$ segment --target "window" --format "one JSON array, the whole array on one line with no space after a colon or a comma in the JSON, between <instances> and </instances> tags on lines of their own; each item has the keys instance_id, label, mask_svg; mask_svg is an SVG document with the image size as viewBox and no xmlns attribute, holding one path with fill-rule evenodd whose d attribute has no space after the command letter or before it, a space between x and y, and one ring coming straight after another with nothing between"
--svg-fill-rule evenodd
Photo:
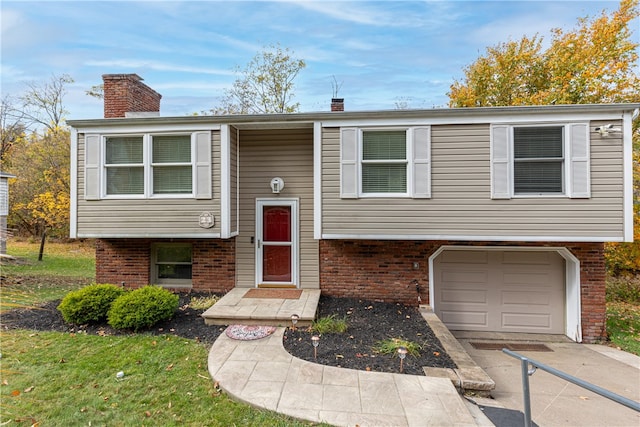
<instances>
[{"instance_id":1,"label":"window","mask_svg":"<svg viewBox=\"0 0 640 427\"><path fill-rule=\"evenodd\" d=\"M565 123L563 124L515 125L492 125L490 141L491 165L491 198L496 199L509 199L513 197L534 197L563 195L572 198L590 198L590 156L589 123Z\"/></svg>"},{"instance_id":2,"label":"window","mask_svg":"<svg viewBox=\"0 0 640 427\"><path fill-rule=\"evenodd\" d=\"M175 243L154 244L152 248L153 270L152 275L155 283L160 285L183 286L191 286L192 274L192 248L191 244Z\"/></svg>"},{"instance_id":3,"label":"window","mask_svg":"<svg viewBox=\"0 0 640 427\"><path fill-rule=\"evenodd\" d=\"M110 137L106 138L106 156L105 163L107 184L106 189L106 195L129 195L144 194L144 173L143 150L143 136L138 137Z\"/></svg>"},{"instance_id":4,"label":"window","mask_svg":"<svg viewBox=\"0 0 640 427\"><path fill-rule=\"evenodd\" d=\"M358 128L341 128L340 133L340 197L344 199L364 197L399 197L430 198L430 126L419 127L362 129Z\"/></svg>"},{"instance_id":5,"label":"window","mask_svg":"<svg viewBox=\"0 0 640 427\"><path fill-rule=\"evenodd\" d=\"M84 135L85 159L85 185L84 192L85 200L99 200L103 198L183 198L212 199L212 131L200 131L190 133L170 133L156 134L148 133L133 135L110 135L88 134Z\"/></svg>"},{"instance_id":6,"label":"window","mask_svg":"<svg viewBox=\"0 0 640 427\"><path fill-rule=\"evenodd\" d=\"M152 144L153 194L192 194L192 188L191 141L190 135L175 135L173 136L152 136Z\"/></svg>"},{"instance_id":7,"label":"window","mask_svg":"<svg viewBox=\"0 0 640 427\"><path fill-rule=\"evenodd\" d=\"M513 128L514 136L514 194L551 194L564 192L564 181L563 177L564 159L563 126L550 126L548 127L517 127Z\"/></svg>"},{"instance_id":8,"label":"window","mask_svg":"<svg viewBox=\"0 0 640 427\"><path fill-rule=\"evenodd\" d=\"M362 169L361 189L363 194L372 193L407 193L407 168L406 131L364 131L362 137Z\"/></svg>"}]
</instances>

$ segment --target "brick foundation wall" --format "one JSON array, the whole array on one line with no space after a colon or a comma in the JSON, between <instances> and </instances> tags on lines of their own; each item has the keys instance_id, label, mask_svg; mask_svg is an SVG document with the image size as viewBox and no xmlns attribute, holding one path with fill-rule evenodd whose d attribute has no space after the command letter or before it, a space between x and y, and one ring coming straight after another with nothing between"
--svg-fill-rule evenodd
<instances>
[{"instance_id":1,"label":"brick foundation wall","mask_svg":"<svg viewBox=\"0 0 640 427\"><path fill-rule=\"evenodd\" d=\"M160 112L160 105L161 95L142 82L142 78L135 74L106 74L102 76L103 80L104 108L104 118L123 118L127 112Z\"/></svg>"},{"instance_id":2,"label":"brick foundation wall","mask_svg":"<svg viewBox=\"0 0 640 427\"><path fill-rule=\"evenodd\" d=\"M168 242L168 240L130 239L99 239L96 243L96 283L110 283L119 285L124 281L126 287L134 288L150 284L151 280L151 247L152 243ZM205 240L178 240L181 242L192 243L192 291L201 291L223 293L235 287L235 239L222 240L214 239Z\"/></svg>"},{"instance_id":3,"label":"brick foundation wall","mask_svg":"<svg viewBox=\"0 0 640 427\"><path fill-rule=\"evenodd\" d=\"M524 246L547 247L566 247L579 259L581 270L581 293L583 341L588 342L598 341L605 337L605 269L602 243L577 243L487 242L411 241L325 240L320 242L320 286L323 294L339 297L349 297L396 302L412 305L418 305L418 295L416 291L415 280L420 286L420 297L424 305L429 303L429 282L428 259L437 249L444 245L483 246L498 246L511 247ZM414 268L414 262L419 264Z\"/></svg>"}]
</instances>

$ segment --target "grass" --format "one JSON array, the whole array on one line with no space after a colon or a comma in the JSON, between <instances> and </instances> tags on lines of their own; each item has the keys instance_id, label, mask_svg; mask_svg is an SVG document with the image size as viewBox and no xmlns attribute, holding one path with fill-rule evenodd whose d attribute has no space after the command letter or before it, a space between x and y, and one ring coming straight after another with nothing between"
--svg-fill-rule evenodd
<instances>
[{"instance_id":1,"label":"grass","mask_svg":"<svg viewBox=\"0 0 640 427\"><path fill-rule=\"evenodd\" d=\"M11 276L17 274L31 276L53 276L70 277L93 280L95 276L95 251L92 242L57 243L53 242L46 242L42 261L38 261L39 243L26 240L9 240L6 254L19 258L19 262L6 264L1 267L3 275Z\"/></svg>"},{"instance_id":2,"label":"grass","mask_svg":"<svg viewBox=\"0 0 640 427\"><path fill-rule=\"evenodd\" d=\"M195 341L169 335L157 336L142 334L126 336L103 336L19 330L0 330L0 425L78 426L82 425L137 426L161 425L166 426L307 426L313 424L296 420L273 412L260 410L232 400L217 388L207 371L207 348ZM10 240L7 253L19 258L17 262L2 266L3 279L0 288L0 310L32 306L38 303L61 298L68 292L82 287L94 281L95 261L92 246L78 242L60 244L47 242L44 259L40 264L37 260L39 242L18 242ZM125 372L122 379L115 378L119 371ZM214 304L211 299L201 304Z\"/></svg>"},{"instance_id":3,"label":"grass","mask_svg":"<svg viewBox=\"0 0 640 427\"><path fill-rule=\"evenodd\" d=\"M421 346L415 342L407 340L400 338L390 338L377 342L373 349L375 352L386 355L393 356L397 356L399 347L403 347L407 350L408 354L414 357L419 357L420 355Z\"/></svg>"},{"instance_id":4,"label":"grass","mask_svg":"<svg viewBox=\"0 0 640 427\"><path fill-rule=\"evenodd\" d=\"M623 302L609 302L607 305L607 322L606 320L607 329L611 343L623 350L640 356L640 305Z\"/></svg>"},{"instance_id":5,"label":"grass","mask_svg":"<svg viewBox=\"0 0 640 427\"><path fill-rule=\"evenodd\" d=\"M337 314L332 314L332 315L319 318L314 320L311 327L312 331L316 332L320 334L327 333L345 333L348 327L346 318L337 318Z\"/></svg>"},{"instance_id":6,"label":"grass","mask_svg":"<svg viewBox=\"0 0 640 427\"><path fill-rule=\"evenodd\" d=\"M606 292L607 308L607 314L606 325L609 338L612 344L623 350L640 356L640 276L629 276L625 277L611 277L607 278Z\"/></svg>"},{"instance_id":7,"label":"grass","mask_svg":"<svg viewBox=\"0 0 640 427\"><path fill-rule=\"evenodd\" d=\"M207 349L194 341L168 335L102 336L48 332L12 331L1 333L2 351L0 425L63 425L67 426L94 425L127 426L133 425L192 426L264 426L297 426L310 425L272 412L259 410L231 400L219 391L208 374L206 365ZM119 380L115 375L122 370L125 376Z\"/></svg>"}]
</instances>

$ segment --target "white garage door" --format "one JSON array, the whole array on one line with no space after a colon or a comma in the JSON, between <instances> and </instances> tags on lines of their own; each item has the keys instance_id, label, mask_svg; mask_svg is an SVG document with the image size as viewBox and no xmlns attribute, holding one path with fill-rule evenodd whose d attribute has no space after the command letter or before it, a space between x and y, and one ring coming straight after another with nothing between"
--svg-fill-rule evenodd
<instances>
[{"instance_id":1,"label":"white garage door","mask_svg":"<svg viewBox=\"0 0 640 427\"><path fill-rule=\"evenodd\" d=\"M565 332L564 324L565 290L564 282L565 274L564 259L554 251L490 251L445 250L434 261L434 292L435 312L444 323L452 330L464 330L561 334Z\"/></svg>"}]
</instances>

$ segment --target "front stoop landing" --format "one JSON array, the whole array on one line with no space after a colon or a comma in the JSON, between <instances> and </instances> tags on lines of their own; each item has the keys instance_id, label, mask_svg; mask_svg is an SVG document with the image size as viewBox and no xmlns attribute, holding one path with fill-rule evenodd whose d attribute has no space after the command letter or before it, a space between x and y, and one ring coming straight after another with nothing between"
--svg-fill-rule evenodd
<instances>
[{"instance_id":1,"label":"front stoop landing","mask_svg":"<svg viewBox=\"0 0 640 427\"><path fill-rule=\"evenodd\" d=\"M299 298L245 298L245 294L253 288L233 288L215 304L201 315L207 325L225 325L236 324L282 326L291 326L291 317L294 313L300 316L296 326L310 326L315 318L320 295L320 289L302 289Z\"/></svg>"}]
</instances>

